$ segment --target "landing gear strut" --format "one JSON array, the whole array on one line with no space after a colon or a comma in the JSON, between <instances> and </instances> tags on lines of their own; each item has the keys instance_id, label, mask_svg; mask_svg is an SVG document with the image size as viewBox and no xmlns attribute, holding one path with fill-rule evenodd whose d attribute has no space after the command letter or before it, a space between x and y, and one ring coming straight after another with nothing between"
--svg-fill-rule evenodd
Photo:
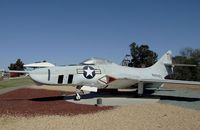
<instances>
[{"instance_id":1,"label":"landing gear strut","mask_svg":"<svg viewBox=\"0 0 200 130\"><path fill-rule=\"evenodd\" d=\"M85 93L81 90L80 90L82 86L77 86L76 89L76 94L74 100L79 101L81 98L80 93Z\"/></svg>"},{"instance_id":2,"label":"landing gear strut","mask_svg":"<svg viewBox=\"0 0 200 130\"><path fill-rule=\"evenodd\" d=\"M79 101L81 98L80 94L77 92L76 93L75 100Z\"/></svg>"},{"instance_id":3,"label":"landing gear strut","mask_svg":"<svg viewBox=\"0 0 200 130\"><path fill-rule=\"evenodd\" d=\"M138 96L142 96L144 91L144 86L143 82L139 82L138 85L138 94L137 92Z\"/></svg>"}]
</instances>

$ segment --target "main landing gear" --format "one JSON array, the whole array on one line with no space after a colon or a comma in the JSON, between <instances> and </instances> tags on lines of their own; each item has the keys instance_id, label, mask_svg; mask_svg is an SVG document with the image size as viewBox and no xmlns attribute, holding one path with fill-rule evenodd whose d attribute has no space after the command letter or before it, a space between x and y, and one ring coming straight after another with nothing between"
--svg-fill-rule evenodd
<instances>
[{"instance_id":1,"label":"main landing gear","mask_svg":"<svg viewBox=\"0 0 200 130\"><path fill-rule=\"evenodd\" d=\"M144 90L144 86L143 82L139 82L138 85L138 89L137 94L139 97L143 96Z\"/></svg>"}]
</instances>

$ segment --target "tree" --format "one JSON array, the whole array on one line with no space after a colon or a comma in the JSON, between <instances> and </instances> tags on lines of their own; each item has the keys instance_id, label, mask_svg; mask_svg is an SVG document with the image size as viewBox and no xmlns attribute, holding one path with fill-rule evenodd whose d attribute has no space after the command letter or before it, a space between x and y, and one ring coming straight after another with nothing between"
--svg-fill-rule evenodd
<instances>
[{"instance_id":1,"label":"tree","mask_svg":"<svg viewBox=\"0 0 200 130\"><path fill-rule=\"evenodd\" d=\"M16 63L11 63L9 67L7 68L10 70L24 70L24 66L23 68L24 63L20 60L22 59L17 59Z\"/></svg>"},{"instance_id":2,"label":"tree","mask_svg":"<svg viewBox=\"0 0 200 130\"><path fill-rule=\"evenodd\" d=\"M180 56L176 56L173 58L173 62L176 64L188 64L197 65L197 67L174 67L174 74L172 76L173 79L183 80L200 81L200 69L199 65L200 61L200 49L185 48L180 51Z\"/></svg>"},{"instance_id":3,"label":"tree","mask_svg":"<svg viewBox=\"0 0 200 130\"><path fill-rule=\"evenodd\" d=\"M151 50L150 50L148 45L144 45L138 46L134 41L131 45L130 43L130 52L132 57L131 61L128 66L133 67L148 67L154 64L157 60L157 54Z\"/></svg>"}]
</instances>

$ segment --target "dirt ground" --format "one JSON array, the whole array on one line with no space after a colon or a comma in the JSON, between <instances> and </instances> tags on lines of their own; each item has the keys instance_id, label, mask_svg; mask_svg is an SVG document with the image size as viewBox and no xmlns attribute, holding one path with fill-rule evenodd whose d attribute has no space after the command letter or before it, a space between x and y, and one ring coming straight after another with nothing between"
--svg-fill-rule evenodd
<instances>
[{"instance_id":1,"label":"dirt ground","mask_svg":"<svg viewBox=\"0 0 200 130\"><path fill-rule=\"evenodd\" d=\"M58 88L54 86L32 86L31 89L21 89L17 90L1 95L0 96L0 129L5 130L27 130L60 129L69 129L74 130L78 129L89 130L105 130L109 129L114 130L146 129L150 130L161 129L172 129L189 130L187 129L195 130L199 130L200 126L200 111L196 110L190 109L174 106L167 104L154 103L148 104L137 104L119 107L111 108L107 107L99 107L87 105L82 105L70 103L63 101L61 95L60 91L65 91L67 95L72 94L74 87L69 87L67 88L62 86ZM72 111L64 115L63 113L70 110ZM15 110L19 110L17 114L13 111ZM33 111L37 108L37 114ZM173 86L168 86L169 89L173 88ZM24 105L28 103L28 106ZM18 91L17 94L14 92ZM47 91L50 89L52 91ZM21 112L24 114L19 114Z\"/></svg>"},{"instance_id":2,"label":"dirt ground","mask_svg":"<svg viewBox=\"0 0 200 130\"><path fill-rule=\"evenodd\" d=\"M52 86L47 85L43 85L37 86L38 85L34 85L27 87L33 89L38 89L51 90L60 91L69 92L73 92L73 94L76 90L76 88L72 86L56 86L50 85Z\"/></svg>"},{"instance_id":3,"label":"dirt ground","mask_svg":"<svg viewBox=\"0 0 200 130\"><path fill-rule=\"evenodd\" d=\"M195 92L200 92L200 86L196 85L190 85L180 84L182 85L178 84L166 84L166 86L165 84L163 88L168 89L182 90L189 90Z\"/></svg>"},{"instance_id":4,"label":"dirt ground","mask_svg":"<svg viewBox=\"0 0 200 130\"><path fill-rule=\"evenodd\" d=\"M54 91L50 90L38 89L22 88L24 89L20 89L9 92L5 94L0 95L0 115L6 114L9 115L20 115L25 116L46 115L70 115L85 114L94 112L102 110L110 109L113 107L99 107L92 105L82 105L64 101L64 96L62 96L62 91ZM71 92L65 92L66 95L72 95L72 98L74 98L73 93Z\"/></svg>"},{"instance_id":5,"label":"dirt ground","mask_svg":"<svg viewBox=\"0 0 200 130\"><path fill-rule=\"evenodd\" d=\"M4 116L0 117L0 123L1 129L10 130L39 130L47 129L54 130L52 129L67 130L65 129L75 130L79 129L84 130L125 130L135 129L137 130L146 129L150 130L161 129L189 130L187 129L194 130L199 130L200 126L200 112L195 110L187 109L182 108L169 105L162 104L156 103L151 104L140 104L128 106L120 107L107 111L103 111L95 113L89 114L82 114L74 116L62 116L56 115L44 116L28 117Z\"/></svg>"}]
</instances>

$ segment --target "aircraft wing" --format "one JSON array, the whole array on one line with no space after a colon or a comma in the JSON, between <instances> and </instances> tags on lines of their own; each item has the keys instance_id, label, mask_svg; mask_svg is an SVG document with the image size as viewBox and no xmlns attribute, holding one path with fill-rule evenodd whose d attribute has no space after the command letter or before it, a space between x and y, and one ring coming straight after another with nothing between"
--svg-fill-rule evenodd
<instances>
[{"instance_id":1,"label":"aircraft wing","mask_svg":"<svg viewBox=\"0 0 200 130\"><path fill-rule=\"evenodd\" d=\"M109 83L109 85L114 86L116 86L116 88L120 88L120 86L124 86L121 88L125 87L125 88L129 86L131 86L135 84L140 82L147 83L161 83L176 84L180 84L195 85L200 85L200 82L195 81L191 81L177 80L161 79L149 79L133 78L119 78L121 79L117 79L113 82Z\"/></svg>"},{"instance_id":2,"label":"aircraft wing","mask_svg":"<svg viewBox=\"0 0 200 130\"><path fill-rule=\"evenodd\" d=\"M134 87L136 86L133 86L137 84L138 90L138 95L143 94L144 89L142 88L144 88L144 84L146 84L151 83L149 84L157 83L161 83L176 84L181 84L196 85L199 87L200 87L200 82L192 81L175 80L161 79L149 79L133 78L119 78L121 79L116 79L116 80L108 84L112 88L119 88L117 89L124 88L129 88Z\"/></svg>"},{"instance_id":3,"label":"aircraft wing","mask_svg":"<svg viewBox=\"0 0 200 130\"><path fill-rule=\"evenodd\" d=\"M153 83L162 83L177 84L181 84L196 85L200 85L200 82L192 81L187 81L179 80L175 80L161 79L140 79L142 80L138 80L142 82Z\"/></svg>"}]
</instances>

